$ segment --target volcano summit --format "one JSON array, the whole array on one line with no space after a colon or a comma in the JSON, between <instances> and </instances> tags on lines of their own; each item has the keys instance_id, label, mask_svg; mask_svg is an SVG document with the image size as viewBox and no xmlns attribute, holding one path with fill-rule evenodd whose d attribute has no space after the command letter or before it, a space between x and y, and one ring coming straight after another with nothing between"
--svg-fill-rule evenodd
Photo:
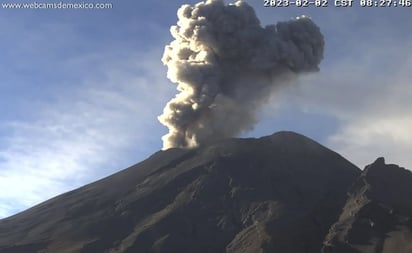
<instances>
[{"instance_id":1,"label":"volcano summit","mask_svg":"<svg viewBox=\"0 0 412 253\"><path fill-rule=\"evenodd\" d=\"M284 252L293 253L348 252L411 253L411 193L412 177L410 172L393 165L385 165L382 158L362 171L338 154L303 136L292 132L280 132L273 135L256 139L229 139L190 149L172 149L157 152L145 161L106 178L57 197L9 218L0 220L0 253L95 253L99 252L122 253L157 253L185 252L213 253L222 252L233 253Z\"/></svg>"}]
</instances>

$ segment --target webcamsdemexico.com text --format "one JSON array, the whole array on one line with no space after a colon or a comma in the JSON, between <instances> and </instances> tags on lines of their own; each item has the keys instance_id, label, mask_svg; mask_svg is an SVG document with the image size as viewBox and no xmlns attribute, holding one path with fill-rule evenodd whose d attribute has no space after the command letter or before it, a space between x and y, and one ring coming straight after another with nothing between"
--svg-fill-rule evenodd
<instances>
[{"instance_id":1,"label":"webcamsdemexico.com text","mask_svg":"<svg viewBox=\"0 0 412 253\"><path fill-rule=\"evenodd\" d=\"M4 9L109 9L113 8L113 4L111 3L85 3L87 2L71 3L60 2L50 3L32 2L30 3L2 3L1 6Z\"/></svg>"}]
</instances>

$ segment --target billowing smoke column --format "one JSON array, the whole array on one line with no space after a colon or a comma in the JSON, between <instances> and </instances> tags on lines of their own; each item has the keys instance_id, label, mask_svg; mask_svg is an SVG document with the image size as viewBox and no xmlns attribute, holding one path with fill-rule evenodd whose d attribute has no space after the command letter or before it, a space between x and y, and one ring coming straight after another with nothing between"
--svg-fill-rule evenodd
<instances>
[{"instance_id":1,"label":"billowing smoke column","mask_svg":"<svg viewBox=\"0 0 412 253\"><path fill-rule=\"evenodd\" d=\"M169 133L163 137L163 148L180 147L187 148L218 139L236 136L252 128L256 122L256 111L267 102L275 88L285 83L299 73L317 71L323 56L323 37L318 27L308 18L303 16L284 22L262 27L252 7L242 1L227 5L221 0L210 0L196 4L194 7L184 4L178 11L178 24L171 27L171 33L175 39L166 47L162 61L168 68L167 76L173 82L178 84L177 88L180 93L167 104L162 115L159 116L159 121L169 128Z\"/></svg>"}]
</instances>

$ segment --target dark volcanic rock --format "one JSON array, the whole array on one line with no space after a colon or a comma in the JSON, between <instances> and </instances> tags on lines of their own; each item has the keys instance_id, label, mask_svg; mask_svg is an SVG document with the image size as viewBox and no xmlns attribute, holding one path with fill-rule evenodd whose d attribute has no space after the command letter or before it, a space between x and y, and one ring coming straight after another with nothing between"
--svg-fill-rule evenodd
<instances>
[{"instance_id":1,"label":"dark volcanic rock","mask_svg":"<svg viewBox=\"0 0 412 253\"><path fill-rule=\"evenodd\" d=\"M143 162L104 179L52 199L17 215L0 221L0 253L98 253L102 252L119 253L256 253L262 252L303 253L319 253L324 239L330 227L338 218L346 199L347 190L360 173L359 169L336 153L303 136L290 132L282 132L259 139L232 139L191 150L175 149L159 152ZM386 215L393 210L399 223L410 209L401 202L392 204L377 215ZM356 191L364 191L360 180L355 187Z\"/></svg>"},{"instance_id":2,"label":"dark volcanic rock","mask_svg":"<svg viewBox=\"0 0 412 253\"><path fill-rule=\"evenodd\" d=\"M341 215L337 223L333 225L325 241L325 245L323 249L323 253L412 253L412 173L395 165L385 165L384 158L379 158L372 164L366 167L361 176L357 179L349 193L349 197Z\"/></svg>"}]
</instances>

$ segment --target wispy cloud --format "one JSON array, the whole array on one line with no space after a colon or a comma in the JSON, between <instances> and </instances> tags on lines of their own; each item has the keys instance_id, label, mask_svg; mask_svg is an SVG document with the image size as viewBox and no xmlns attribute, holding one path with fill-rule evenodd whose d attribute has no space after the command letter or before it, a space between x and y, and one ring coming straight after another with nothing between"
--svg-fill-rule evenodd
<instances>
[{"instance_id":1,"label":"wispy cloud","mask_svg":"<svg viewBox=\"0 0 412 253\"><path fill-rule=\"evenodd\" d=\"M320 68L320 72L302 77L297 85L292 85L278 90L269 106L262 111L262 120L248 136L258 136L280 130L294 130L309 136L343 155L361 168L372 162L379 156L385 156L387 161L398 164L412 170L412 130L412 98L411 74L412 64L412 36L407 32L410 28L410 14L403 10L389 10L372 10L366 14L358 9L345 10L335 9L319 15L320 9L308 9L306 13L317 21L325 37L325 58ZM300 9L289 10L257 9L267 23L271 23L275 17L281 19L302 14Z\"/></svg>"},{"instance_id":2,"label":"wispy cloud","mask_svg":"<svg viewBox=\"0 0 412 253\"><path fill-rule=\"evenodd\" d=\"M401 41L394 39L381 42L372 47L366 44L360 44L356 54L352 53L342 58L340 62L334 65L324 67L321 73L305 78L299 87L288 93L292 103L298 104L302 110L319 113L335 117L338 123L335 132L329 136L325 144L339 152L361 167L370 163L379 156L385 156L389 162L397 163L412 170L412 160L410 156L412 149L412 115L410 109L412 105L412 88L410 84L410 69L412 69L412 56L409 45L412 41L407 39Z\"/></svg>"},{"instance_id":3,"label":"wispy cloud","mask_svg":"<svg viewBox=\"0 0 412 253\"><path fill-rule=\"evenodd\" d=\"M106 66L105 71L94 81L92 77L67 93L58 94L56 102L45 102L36 110L36 120L5 122L10 134L5 138L6 144L0 150L0 184L4 190L0 192L0 217L8 215L14 211L29 207L46 199L111 173L140 160L146 155L161 148L160 136L166 131L157 123L156 116L161 113L162 106L170 95L169 85L165 85L165 80L159 60L158 52L141 55L132 55ZM135 157L130 157L130 152L135 152Z\"/></svg>"},{"instance_id":4,"label":"wispy cloud","mask_svg":"<svg viewBox=\"0 0 412 253\"><path fill-rule=\"evenodd\" d=\"M166 70L160 63L161 51L164 43L155 44L152 33L150 42L144 39L143 29L149 21L137 19L125 31L139 32L132 38L125 38L114 33L101 32L98 37L84 35L96 28L91 24L85 28L82 20L73 25L74 19L69 16L53 17L53 23L46 18L41 22L34 22L39 15L32 15L27 18L10 13L0 18L1 47L9 49L4 51L0 63L2 97L0 104L5 109L0 116L0 181L0 217L4 217L47 199L128 166L161 147L160 137L168 131L158 123L156 118L175 91L165 76ZM312 15L326 34L326 57L320 73L306 77L298 87L280 91L276 96L274 104L267 109L265 116L287 110L298 110L309 115L305 122L312 120L311 115L320 115L310 124L315 130L323 115L333 123L333 132L328 131L325 144L341 153L361 167L371 162L378 156L384 155L391 161L411 169L411 99L410 72L412 68L411 39L400 29L391 29L403 25L408 27L410 22L400 23L401 19L411 15L405 10L392 10L394 23L386 22L383 15L376 15L379 19L379 26L363 12L337 10L318 15L320 10L311 9ZM272 23L274 12L280 13L279 20L302 14L301 10L291 9L286 11L264 8L259 4L254 3L259 13L267 15L266 21ZM110 29L95 20L101 31L112 29L122 23L113 23ZM145 45L144 49L130 47L129 43L134 40ZM160 50L151 52L140 52L152 47ZM266 125L272 133L274 123ZM355 32L353 27L361 27L362 31ZM405 35L402 41L398 40L400 34ZM163 31L168 36L168 29L164 27ZM87 14L87 21L92 20ZM119 45L128 46L122 49Z\"/></svg>"},{"instance_id":5,"label":"wispy cloud","mask_svg":"<svg viewBox=\"0 0 412 253\"><path fill-rule=\"evenodd\" d=\"M343 153L351 157L354 161L363 166L371 162L378 156L385 156L389 162L396 163L409 169L412 169L412 159L410 155L412 151L412 116L411 112L412 104L412 88L410 85L410 69L412 69L412 55L410 51L400 52L398 60L393 62L398 67L390 73L386 73L380 80L373 83L379 88L379 92L369 94L363 92L365 104L355 109L342 121L342 125L340 131L330 137L330 144L335 147ZM368 77L364 76L361 81L367 82ZM375 71L375 75L380 76L380 74Z\"/></svg>"},{"instance_id":6,"label":"wispy cloud","mask_svg":"<svg viewBox=\"0 0 412 253\"><path fill-rule=\"evenodd\" d=\"M0 107L3 111L0 115L0 187L0 218L22 210L51 197L113 173L141 160L161 147L161 136L168 131L157 122L157 115L161 114L163 106L174 92L173 87L166 78L166 71L160 61L164 43L162 41L169 31L161 29L154 20L143 20L133 12L122 13L121 8L131 9L129 5L120 6L109 12L92 13L76 12L67 13L45 12L40 15L36 12L6 12L0 18L0 35L5 38L0 41L0 47L6 49L0 61L0 73L2 77L0 84ZM145 36L141 36L142 31L146 31Z\"/></svg>"}]
</instances>

